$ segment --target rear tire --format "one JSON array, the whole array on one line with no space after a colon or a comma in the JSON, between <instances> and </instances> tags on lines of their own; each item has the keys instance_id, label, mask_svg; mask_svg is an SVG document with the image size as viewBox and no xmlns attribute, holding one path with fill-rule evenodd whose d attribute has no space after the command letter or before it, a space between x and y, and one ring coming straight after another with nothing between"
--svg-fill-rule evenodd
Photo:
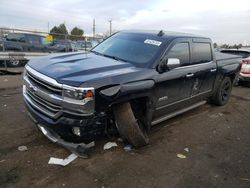
<instances>
[{"instance_id":1,"label":"rear tire","mask_svg":"<svg viewBox=\"0 0 250 188\"><path fill-rule=\"evenodd\" d=\"M225 77L222 81L220 85L217 89L213 95L210 99L211 103L216 105L221 106L225 105L228 101L231 93L232 87L232 82L230 78L229 77Z\"/></svg>"},{"instance_id":2,"label":"rear tire","mask_svg":"<svg viewBox=\"0 0 250 188\"><path fill-rule=\"evenodd\" d=\"M135 117L130 104L129 102L125 102L127 103L118 104L113 107L114 114L117 128L121 136L129 141L133 146L138 147L144 146L148 144L149 143L149 139L145 129L140 120L137 120Z\"/></svg>"}]
</instances>

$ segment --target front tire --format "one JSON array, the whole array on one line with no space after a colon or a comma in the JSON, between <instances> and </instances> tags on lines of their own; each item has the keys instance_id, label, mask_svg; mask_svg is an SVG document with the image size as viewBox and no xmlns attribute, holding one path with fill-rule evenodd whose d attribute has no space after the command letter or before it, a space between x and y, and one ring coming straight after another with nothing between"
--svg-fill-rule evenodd
<instances>
[{"instance_id":1,"label":"front tire","mask_svg":"<svg viewBox=\"0 0 250 188\"><path fill-rule=\"evenodd\" d=\"M232 88L232 82L230 78L229 77L225 77L222 81L220 85L217 89L213 95L210 100L212 104L219 105L217 106L222 106L226 104L228 101L229 100Z\"/></svg>"},{"instance_id":2,"label":"front tire","mask_svg":"<svg viewBox=\"0 0 250 188\"><path fill-rule=\"evenodd\" d=\"M133 146L137 147L141 147L146 145L149 143L149 139L145 129L141 122L141 121L136 119L129 102L128 102L120 104L116 104L113 108L116 124L118 131L122 137L129 141Z\"/></svg>"}]
</instances>

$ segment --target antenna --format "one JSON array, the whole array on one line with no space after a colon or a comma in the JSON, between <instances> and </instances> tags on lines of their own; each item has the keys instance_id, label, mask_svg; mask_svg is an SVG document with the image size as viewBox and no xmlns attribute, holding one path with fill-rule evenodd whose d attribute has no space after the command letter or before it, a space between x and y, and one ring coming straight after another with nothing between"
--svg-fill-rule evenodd
<instances>
[{"instance_id":1,"label":"antenna","mask_svg":"<svg viewBox=\"0 0 250 188\"><path fill-rule=\"evenodd\" d=\"M157 36L161 36L160 37L164 35L163 29L162 31L161 29L157 35Z\"/></svg>"}]
</instances>

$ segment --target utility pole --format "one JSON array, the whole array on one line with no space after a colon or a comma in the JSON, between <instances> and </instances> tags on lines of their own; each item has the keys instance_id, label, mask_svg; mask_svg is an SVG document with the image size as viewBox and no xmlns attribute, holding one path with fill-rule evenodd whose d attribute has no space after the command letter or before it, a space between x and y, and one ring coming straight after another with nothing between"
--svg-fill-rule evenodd
<instances>
[{"instance_id":1,"label":"utility pole","mask_svg":"<svg viewBox=\"0 0 250 188\"><path fill-rule=\"evenodd\" d=\"M93 19L93 38L95 38L95 25L96 27L95 23L95 19Z\"/></svg>"},{"instance_id":2,"label":"utility pole","mask_svg":"<svg viewBox=\"0 0 250 188\"><path fill-rule=\"evenodd\" d=\"M48 35L50 32L49 28L50 30L50 26L49 21L47 27L48 25Z\"/></svg>"},{"instance_id":3,"label":"utility pole","mask_svg":"<svg viewBox=\"0 0 250 188\"><path fill-rule=\"evenodd\" d=\"M110 26L110 36L112 33L112 20L113 19L109 20Z\"/></svg>"}]
</instances>

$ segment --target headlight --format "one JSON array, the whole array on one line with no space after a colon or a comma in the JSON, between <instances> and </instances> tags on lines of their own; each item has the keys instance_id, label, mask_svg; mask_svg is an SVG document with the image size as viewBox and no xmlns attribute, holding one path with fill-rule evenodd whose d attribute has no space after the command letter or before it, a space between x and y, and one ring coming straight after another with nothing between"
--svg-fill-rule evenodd
<instances>
[{"instance_id":1,"label":"headlight","mask_svg":"<svg viewBox=\"0 0 250 188\"><path fill-rule=\"evenodd\" d=\"M22 72L23 76L24 77L25 77L27 72L26 67L26 65L23 70L23 74Z\"/></svg>"},{"instance_id":2,"label":"headlight","mask_svg":"<svg viewBox=\"0 0 250 188\"><path fill-rule=\"evenodd\" d=\"M90 100L93 100L95 95L94 92L94 88L79 88L67 86L63 86L63 96L64 100L70 100L72 102L77 102L84 103Z\"/></svg>"}]
</instances>

